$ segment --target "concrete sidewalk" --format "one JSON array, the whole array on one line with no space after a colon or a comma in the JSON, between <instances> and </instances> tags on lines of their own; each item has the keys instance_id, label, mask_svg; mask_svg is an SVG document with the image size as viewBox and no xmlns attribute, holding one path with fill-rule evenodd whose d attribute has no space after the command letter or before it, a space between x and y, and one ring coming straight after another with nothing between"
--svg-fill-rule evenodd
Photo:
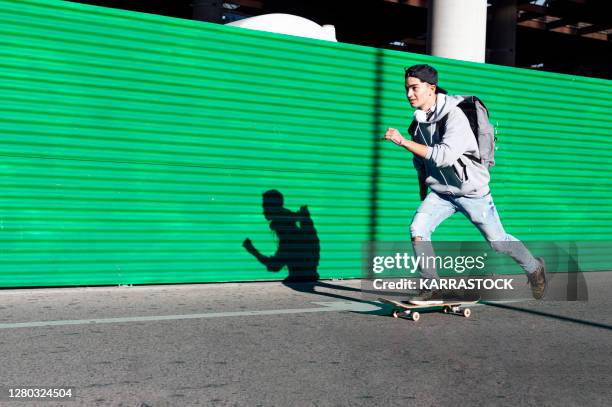
<instances>
[{"instance_id":1,"label":"concrete sidewalk","mask_svg":"<svg viewBox=\"0 0 612 407\"><path fill-rule=\"evenodd\" d=\"M605 406L612 398L612 295L612 273L585 273L589 294L589 302L521 302L474 306L471 319L428 312L417 322L388 318L389 308L361 296L359 280L322 282L310 290L308 285L287 286L280 283L219 284L17 290L0 290L0 317L1 387L73 387L75 401L8 401L5 390L0 404L7 405L248 406L388 406L526 405L549 406L570 405Z\"/></svg>"}]
</instances>

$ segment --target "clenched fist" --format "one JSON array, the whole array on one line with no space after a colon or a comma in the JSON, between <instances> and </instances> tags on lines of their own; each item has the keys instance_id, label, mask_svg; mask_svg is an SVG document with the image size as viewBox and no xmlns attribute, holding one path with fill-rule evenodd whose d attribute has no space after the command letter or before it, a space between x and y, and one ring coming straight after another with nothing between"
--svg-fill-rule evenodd
<instances>
[{"instance_id":1,"label":"clenched fist","mask_svg":"<svg viewBox=\"0 0 612 407\"><path fill-rule=\"evenodd\" d=\"M243 246L248 252L252 253L254 250L255 249L254 246L249 238L246 238L243 242Z\"/></svg>"},{"instance_id":2,"label":"clenched fist","mask_svg":"<svg viewBox=\"0 0 612 407\"><path fill-rule=\"evenodd\" d=\"M394 143L401 146L405 140L405 139L397 129L393 128L388 128L385 134L385 139L390 140Z\"/></svg>"}]
</instances>

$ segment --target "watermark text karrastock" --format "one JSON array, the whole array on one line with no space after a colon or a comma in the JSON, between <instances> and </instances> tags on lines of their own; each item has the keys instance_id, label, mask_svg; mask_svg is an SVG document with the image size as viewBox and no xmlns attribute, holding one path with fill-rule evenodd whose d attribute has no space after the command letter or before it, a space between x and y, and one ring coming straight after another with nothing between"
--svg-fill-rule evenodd
<instances>
[{"instance_id":1,"label":"watermark text karrastock","mask_svg":"<svg viewBox=\"0 0 612 407\"><path fill-rule=\"evenodd\" d=\"M469 278L465 279L447 278L443 278L430 280L422 279L411 279L403 278L396 281L392 280L378 279L373 279L373 288L376 290L493 290L513 290L514 288L512 284L514 279L480 278Z\"/></svg>"}]
</instances>

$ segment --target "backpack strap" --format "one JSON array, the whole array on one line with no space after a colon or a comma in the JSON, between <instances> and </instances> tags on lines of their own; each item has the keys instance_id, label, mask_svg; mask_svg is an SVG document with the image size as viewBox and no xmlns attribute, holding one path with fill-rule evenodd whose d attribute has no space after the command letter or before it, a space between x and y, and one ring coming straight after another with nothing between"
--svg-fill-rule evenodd
<instances>
[{"instance_id":1,"label":"backpack strap","mask_svg":"<svg viewBox=\"0 0 612 407\"><path fill-rule=\"evenodd\" d=\"M439 119L438 124L446 130L447 121L449 112L445 115ZM471 154L462 154L471 160L480 164L482 164L482 163L481 159ZM462 108L460 108L464 114L468 119L469 122L470 120L470 126L472 130L473 135L477 142L478 144L478 141L475 134L475 128L473 127L469 117L465 113ZM464 103L466 102L461 102Z\"/></svg>"},{"instance_id":2,"label":"backpack strap","mask_svg":"<svg viewBox=\"0 0 612 407\"><path fill-rule=\"evenodd\" d=\"M409 134L412 138L414 141L414 136L416 129L417 125L418 127L418 123L414 118L408 128L408 132Z\"/></svg>"}]
</instances>

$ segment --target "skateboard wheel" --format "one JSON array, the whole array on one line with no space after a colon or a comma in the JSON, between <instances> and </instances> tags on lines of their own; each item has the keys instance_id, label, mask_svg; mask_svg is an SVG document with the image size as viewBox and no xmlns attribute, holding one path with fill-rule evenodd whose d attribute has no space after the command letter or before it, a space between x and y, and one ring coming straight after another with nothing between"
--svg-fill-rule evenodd
<instances>
[{"instance_id":1,"label":"skateboard wheel","mask_svg":"<svg viewBox=\"0 0 612 407\"><path fill-rule=\"evenodd\" d=\"M471 310L468 308L467 308L463 310L463 316L467 318L469 318L471 315Z\"/></svg>"},{"instance_id":2,"label":"skateboard wheel","mask_svg":"<svg viewBox=\"0 0 612 407\"><path fill-rule=\"evenodd\" d=\"M420 319L420 314L417 312L412 312L411 315L411 319L416 322L417 321Z\"/></svg>"},{"instance_id":3,"label":"skateboard wheel","mask_svg":"<svg viewBox=\"0 0 612 407\"><path fill-rule=\"evenodd\" d=\"M448 314L451 310L450 307L446 306L444 306L442 310L442 311L444 314Z\"/></svg>"},{"instance_id":4,"label":"skateboard wheel","mask_svg":"<svg viewBox=\"0 0 612 407\"><path fill-rule=\"evenodd\" d=\"M392 315L395 318L399 318L400 314L400 311L396 310L393 310Z\"/></svg>"}]
</instances>

